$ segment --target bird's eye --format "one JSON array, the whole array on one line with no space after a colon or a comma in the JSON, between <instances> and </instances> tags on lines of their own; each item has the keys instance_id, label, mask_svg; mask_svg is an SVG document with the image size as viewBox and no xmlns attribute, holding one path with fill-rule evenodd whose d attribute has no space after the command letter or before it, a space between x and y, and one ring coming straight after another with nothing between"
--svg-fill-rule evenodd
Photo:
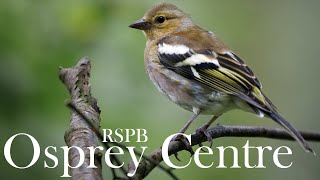
<instances>
[{"instance_id":1,"label":"bird's eye","mask_svg":"<svg viewBox=\"0 0 320 180\"><path fill-rule=\"evenodd\" d=\"M163 16L158 16L156 19L156 20L158 23L162 23L167 19Z\"/></svg>"}]
</instances>

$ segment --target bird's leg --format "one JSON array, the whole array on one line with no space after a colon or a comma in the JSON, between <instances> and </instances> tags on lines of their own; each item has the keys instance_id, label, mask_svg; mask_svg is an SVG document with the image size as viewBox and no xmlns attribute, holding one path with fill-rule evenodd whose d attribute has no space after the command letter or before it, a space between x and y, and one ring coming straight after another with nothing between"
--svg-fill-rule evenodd
<instances>
[{"instance_id":1,"label":"bird's leg","mask_svg":"<svg viewBox=\"0 0 320 180\"><path fill-rule=\"evenodd\" d=\"M195 112L197 113L193 113L193 114L189 120L188 121L179 132L180 133L184 133L188 128L191 124L196 118L199 114L199 112Z\"/></svg>"},{"instance_id":2,"label":"bird's leg","mask_svg":"<svg viewBox=\"0 0 320 180\"><path fill-rule=\"evenodd\" d=\"M210 147L212 147L212 138L208 132L207 130L213 122L217 119L218 119L219 116L213 116L206 124L196 130L196 133L200 133L204 134L207 138L208 142L210 142ZM202 145L200 144L199 144L200 146Z\"/></svg>"},{"instance_id":3,"label":"bird's leg","mask_svg":"<svg viewBox=\"0 0 320 180\"><path fill-rule=\"evenodd\" d=\"M171 139L173 140L170 141L180 141L185 145L187 150L192 154L193 154L193 151L191 145L185 137L180 135L178 135ZM200 113L200 111L196 110L198 111L194 111L193 115L191 117L188 121L179 132L180 133L184 133L188 128L191 124L196 118ZM177 154L176 155L175 153L176 159L180 161L178 157L177 158Z\"/></svg>"}]
</instances>

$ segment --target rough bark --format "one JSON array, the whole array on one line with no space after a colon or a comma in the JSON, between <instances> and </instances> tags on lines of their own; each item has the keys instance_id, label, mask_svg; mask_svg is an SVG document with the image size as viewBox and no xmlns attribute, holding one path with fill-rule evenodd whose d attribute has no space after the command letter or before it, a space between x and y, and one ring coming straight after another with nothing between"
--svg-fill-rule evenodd
<instances>
[{"instance_id":1,"label":"rough bark","mask_svg":"<svg viewBox=\"0 0 320 180\"><path fill-rule=\"evenodd\" d=\"M59 74L59 78L67 88L71 97L71 103L73 104L81 111L85 114L94 126L94 129L98 130L100 127L100 111L95 98L91 96L91 88L89 82L90 70L91 66L88 58L84 57L85 58L80 59L76 66L69 68L60 68ZM83 150L85 155L85 159L83 164L78 168L74 168L70 169L72 179L77 180L102 180L101 165L101 156L99 152L95 152L95 164L98 168L87 168L90 162L89 149L86 148L90 146L94 147L98 146L98 138L95 131L91 128L85 120L76 112L72 110L69 129L65 133L65 141L68 147L74 146L79 147ZM72 166L76 166L79 161L79 152L73 147L69 152L69 164Z\"/></svg>"}]
</instances>

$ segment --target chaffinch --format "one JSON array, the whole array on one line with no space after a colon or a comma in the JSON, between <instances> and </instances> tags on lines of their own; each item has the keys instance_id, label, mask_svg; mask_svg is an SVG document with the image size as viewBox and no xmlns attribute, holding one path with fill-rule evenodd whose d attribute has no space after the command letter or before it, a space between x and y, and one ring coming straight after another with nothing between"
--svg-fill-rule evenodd
<instances>
[{"instance_id":1,"label":"chaffinch","mask_svg":"<svg viewBox=\"0 0 320 180\"><path fill-rule=\"evenodd\" d=\"M239 109L256 114L260 117L266 116L272 119L288 131L302 146L307 152L313 152L310 147L298 131L278 113L277 109L261 90L262 88L261 84L250 68L244 63L242 59L226 47L223 42L218 39L214 33L203 29L193 23L190 17L174 5L166 3L162 3L155 6L146 12L143 18L128 26L143 31L147 39L144 57L145 69L151 80L161 93L162 93L175 103L187 110L193 112L193 115L180 131L180 133L184 133L189 126L199 114L208 114L214 117L206 124L197 130L203 132L211 142L210 136L206 130L220 115L230 110Z\"/></svg>"}]
</instances>

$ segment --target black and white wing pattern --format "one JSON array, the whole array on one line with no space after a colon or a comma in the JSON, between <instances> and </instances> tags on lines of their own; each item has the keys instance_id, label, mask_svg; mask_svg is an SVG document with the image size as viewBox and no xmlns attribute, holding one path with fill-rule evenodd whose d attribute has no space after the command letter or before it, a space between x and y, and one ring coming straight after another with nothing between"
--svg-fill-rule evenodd
<instances>
[{"instance_id":1,"label":"black and white wing pattern","mask_svg":"<svg viewBox=\"0 0 320 180\"><path fill-rule=\"evenodd\" d=\"M237 56L233 53L229 51L218 53L208 49L199 50L195 51L195 50L182 44L169 44L165 42L160 42L158 45L158 56L161 62L165 67L186 78L194 81L214 90L219 91L242 98L244 100L254 107L256 107L266 112L270 112L270 108L274 109L274 107L268 98L266 98L261 91L261 84L257 78L246 64Z\"/></svg>"}]
</instances>

